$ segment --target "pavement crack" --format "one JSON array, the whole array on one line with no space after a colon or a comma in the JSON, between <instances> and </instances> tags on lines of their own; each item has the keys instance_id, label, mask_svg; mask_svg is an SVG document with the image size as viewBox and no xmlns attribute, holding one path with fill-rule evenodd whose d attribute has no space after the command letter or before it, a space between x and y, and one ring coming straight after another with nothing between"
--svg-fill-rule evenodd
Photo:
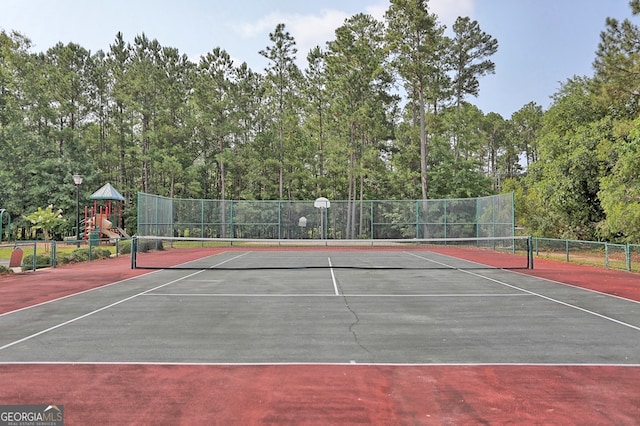
<instances>
[{"instance_id":1,"label":"pavement crack","mask_svg":"<svg viewBox=\"0 0 640 426\"><path fill-rule=\"evenodd\" d=\"M360 319L356 311L352 308L346 295L341 292L341 296L347 308L354 318L354 322L350 323L349 330L353 336L355 343L364 351L369 355L369 362L374 362L375 356L365 345L361 343L359 336L355 329L358 324L360 323Z\"/></svg>"}]
</instances>

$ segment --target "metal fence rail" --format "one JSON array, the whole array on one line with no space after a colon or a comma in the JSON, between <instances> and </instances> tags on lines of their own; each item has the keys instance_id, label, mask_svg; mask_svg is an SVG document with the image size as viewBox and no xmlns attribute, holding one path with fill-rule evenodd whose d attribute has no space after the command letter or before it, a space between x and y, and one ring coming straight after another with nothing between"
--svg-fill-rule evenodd
<instances>
[{"instance_id":1,"label":"metal fence rail","mask_svg":"<svg viewBox=\"0 0 640 426\"><path fill-rule=\"evenodd\" d=\"M92 240L67 240L63 241L21 240L0 244L0 266L9 269L11 256L15 251L20 250L22 254L20 265L21 271L37 270L41 268L56 267L61 264L82 262L102 259L106 257L119 256L129 252L130 242L122 240L96 239Z\"/></svg>"},{"instance_id":2,"label":"metal fence rail","mask_svg":"<svg viewBox=\"0 0 640 426\"><path fill-rule=\"evenodd\" d=\"M620 244L604 242L543 238L533 237L533 248L535 256L561 260L573 263L585 264L604 267L608 269L622 270L640 272L640 245L636 244Z\"/></svg>"}]
</instances>

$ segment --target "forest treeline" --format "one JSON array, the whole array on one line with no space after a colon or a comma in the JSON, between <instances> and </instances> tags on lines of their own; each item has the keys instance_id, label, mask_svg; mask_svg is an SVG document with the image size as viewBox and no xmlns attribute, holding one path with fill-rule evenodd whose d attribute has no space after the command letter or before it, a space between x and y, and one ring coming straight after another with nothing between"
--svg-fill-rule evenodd
<instances>
[{"instance_id":1,"label":"forest treeline","mask_svg":"<svg viewBox=\"0 0 640 426\"><path fill-rule=\"evenodd\" d=\"M108 181L126 197L126 227L134 232L136 220L136 195L139 191L181 198L311 200L320 197L353 201L354 217L358 200L457 198L482 196L500 192L516 192L516 220L529 234L540 236L639 242L640 232L640 31L630 17L622 21L604 17L600 44L594 55L593 76L573 76L562 83L547 111L532 101L508 118L478 109L472 102L479 92L482 77L496 72L492 57L499 48L498 41L467 16L458 18L448 32L429 7L428 0L392 0L382 22L364 13L349 17L326 44L304 52L306 65L300 69L296 42L283 24L276 25L260 53L269 65L260 72L235 62L221 46L195 60L141 33L128 42L120 32L106 49L92 53L77 43L59 43L43 52L34 52L27 34L5 30L0 33L0 203L15 223L26 223L23 216L50 204L62 209L69 225L58 233L70 233L74 223L76 200L72 174L84 175L80 198L84 205L91 193ZM631 16L640 14L640 0L630 1Z\"/></svg>"}]
</instances>

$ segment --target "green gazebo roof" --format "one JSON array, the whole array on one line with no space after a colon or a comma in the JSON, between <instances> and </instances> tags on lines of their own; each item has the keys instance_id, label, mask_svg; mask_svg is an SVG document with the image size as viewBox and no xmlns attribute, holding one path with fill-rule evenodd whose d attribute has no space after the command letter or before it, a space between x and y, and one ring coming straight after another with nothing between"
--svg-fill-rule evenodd
<instances>
[{"instance_id":1,"label":"green gazebo roof","mask_svg":"<svg viewBox=\"0 0 640 426\"><path fill-rule=\"evenodd\" d=\"M125 201L125 199L111 184L107 183L102 187L91 195L89 199L96 200L108 200Z\"/></svg>"}]
</instances>

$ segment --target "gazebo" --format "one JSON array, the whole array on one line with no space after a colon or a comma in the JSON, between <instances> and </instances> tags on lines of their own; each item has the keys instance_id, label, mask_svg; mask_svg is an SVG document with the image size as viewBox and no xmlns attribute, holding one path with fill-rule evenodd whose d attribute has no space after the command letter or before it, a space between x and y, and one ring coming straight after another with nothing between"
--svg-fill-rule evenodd
<instances>
[{"instance_id":1,"label":"gazebo","mask_svg":"<svg viewBox=\"0 0 640 426\"><path fill-rule=\"evenodd\" d=\"M107 183L102 187L91 195L90 198L93 202L93 207L85 207L85 238L93 232L99 232L103 236L109 238L130 238L124 229L123 216L123 204L125 199L111 184Z\"/></svg>"}]
</instances>

